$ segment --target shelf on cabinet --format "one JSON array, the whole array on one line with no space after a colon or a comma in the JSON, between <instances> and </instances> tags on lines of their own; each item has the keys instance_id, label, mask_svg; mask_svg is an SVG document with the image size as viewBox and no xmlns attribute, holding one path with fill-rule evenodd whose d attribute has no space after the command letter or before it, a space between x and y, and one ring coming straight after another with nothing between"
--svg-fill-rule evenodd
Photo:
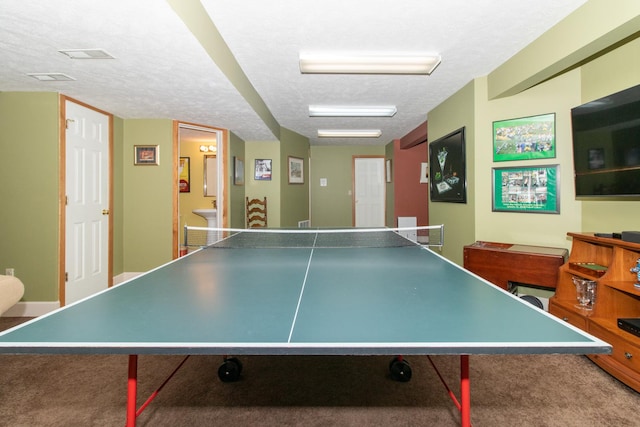
<instances>
[{"instance_id":1,"label":"shelf on cabinet","mask_svg":"<svg viewBox=\"0 0 640 427\"><path fill-rule=\"evenodd\" d=\"M549 302L550 313L588 332L609 343L614 347L611 355L590 356L590 359L612 375L640 393L640 338L618 327L617 318L635 317L640 318L640 287L635 287L636 281L631 279L630 271L640 257L640 244L609 238L596 237L593 233L567 233L573 240L568 261L559 268L556 292ZM576 289L573 282L574 276L597 282L595 302L592 310L587 310L577 307Z\"/></svg>"}]
</instances>

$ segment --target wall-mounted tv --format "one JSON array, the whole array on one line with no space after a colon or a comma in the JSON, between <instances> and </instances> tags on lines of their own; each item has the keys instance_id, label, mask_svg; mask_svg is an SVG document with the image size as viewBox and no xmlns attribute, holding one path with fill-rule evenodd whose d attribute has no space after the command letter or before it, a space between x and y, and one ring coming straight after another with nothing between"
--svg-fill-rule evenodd
<instances>
[{"instance_id":1,"label":"wall-mounted tv","mask_svg":"<svg viewBox=\"0 0 640 427\"><path fill-rule=\"evenodd\" d=\"M640 197L640 85L630 88L576 107L571 110L573 138L573 152L575 179L576 198L605 197L618 197L623 198L633 196Z\"/></svg>"}]
</instances>

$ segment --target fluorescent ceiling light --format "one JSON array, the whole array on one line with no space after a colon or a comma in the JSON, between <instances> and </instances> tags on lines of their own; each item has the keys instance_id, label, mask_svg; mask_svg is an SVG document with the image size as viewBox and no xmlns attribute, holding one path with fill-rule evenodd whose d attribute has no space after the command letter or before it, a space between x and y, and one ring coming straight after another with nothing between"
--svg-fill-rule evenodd
<instances>
[{"instance_id":1,"label":"fluorescent ceiling light","mask_svg":"<svg viewBox=\"0 0 640 427\"><path fill-rule=\"evenodd\" d=\"M381 130L376 129L364 130L334 130L326 129L324 130L318 130L318 137L323 138L376 138L380 137L382 133Z\"/></svg>"},{"instance_id":2,"label":"fluorescent ceiling light","mask_svg":"<svg viewBox=\"0 0 640 427\"><path fill-rule=\"evenodd\" d=\"M319 53L301 53L299 59L301 73L322 73L355 74L431 74L441 61L441 57L437 55L403 55L399 54L379 55L354 55Z\"/></svg>"},{"instance_id":3,"label":"fluorescent ceiling light","mask_svg":"<svg viewBox=\"0 0 640 427\"><path fill-rule=\"evenodd\" d=\"M113 59L115 58L103 49L65 49L63 50L59 50L59 52L66 55L72 59Z\"/></svg>"},{"instance_id":4,"label":"fluorescent ceiling light","mask_svg":"<svg viewBox=\"0 0 640 427\"><path fill-rule=\"evenodd\" d=\"M333 106L311 105L309 107L309 116L314 117L392 117L397 111L396 106Z\"/></svg>"},{"instance_id":5,"label":"fluorescent ceiling light","mask_svg":"<svg viewBox=\"0 0 640 427\"><path fill-rule=\"evenodd\" d=\"M28 73L27 75L40 81L74 81L77 80L65 74L61 73Z\"/></svg>"}]
</instances>

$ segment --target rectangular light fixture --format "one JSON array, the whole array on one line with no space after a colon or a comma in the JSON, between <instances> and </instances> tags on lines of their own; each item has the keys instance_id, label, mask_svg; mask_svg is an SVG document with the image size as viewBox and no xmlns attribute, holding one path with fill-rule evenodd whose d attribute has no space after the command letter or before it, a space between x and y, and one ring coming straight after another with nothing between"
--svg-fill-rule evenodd
<instances>
[{"instance_id":1,"label":"rectangular light fixture","mask_svg":"<svg viewBox=\"0 0 640 427\"><path fill-rule=\"evenodd\" d=\"M380 137L382 133L381 130L376 129L362 130L338 130L326 129L324 130L318 130L318 137L323 138L376 138Z\"/></svg>"},{"instance_id":2,"label":"rectangular light fixture","mask_svg":"<svg viewBox=\"0 0 640 427\"><path fill-rule=\"evenodd\" d=\"M97 49L69 49L59 50L60 53L66 55L72 59L114 59L114 57L110 54L104 50L96 48Z\"/></svg>"},{"instance_id":3,"label":"rectangular light fixture","mask_svg":"<svg viewBox=\"0 0 640 427\"><path fill-rule=\"evenodd\" d=\"M63 73L28 73L27 75L40 81L75 81L76 79L67 75Z\"/></svg>"},{"instance_id":4,"label":"rectangular light fixture","mask_svg":"<svg viewBox=\"0 0 640 427\"><path fill-rule=\"evenodd\" d=\"M309 105L309 116L312 117L393 117L397 111L396 106L335 106Z\"/></svg>"},{"instance_id":5,"label":"rectangular light fixture","mask_svg":"<svg viewBox=\"0 0 640 427\"><path fill-rule=\"evenodd\" d=\"M301 53L299 59L299 65L302 73L323 73L346 74L422 74L427 75L431 74L441 61L440 55L422 54L411 55L393 54L384 55L380 54L359 55L319 53Z\"/></svg>"}]
</instances>

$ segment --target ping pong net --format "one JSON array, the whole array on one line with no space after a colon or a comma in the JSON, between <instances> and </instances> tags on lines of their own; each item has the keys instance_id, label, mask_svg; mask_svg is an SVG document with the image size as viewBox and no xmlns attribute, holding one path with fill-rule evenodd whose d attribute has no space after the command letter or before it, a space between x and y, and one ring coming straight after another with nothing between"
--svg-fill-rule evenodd
<instances>
[{"instance_id":1,"label":"ping pong net","mask_svg":"<svg viewBox=\"0 0 640 427\"><path fill-rule=\"evenodd\" d=\"M220 248L309 248L362 247L390 247L413 246L419 245L437 247L442 247L444 242L444 225L430 226L387 228L340 228L336 229L322 228L302 228L292 229L264 228L240 229L185 226L184 231L184 246L191 248L211 247Z\"/></svg>"}]
</instances>

